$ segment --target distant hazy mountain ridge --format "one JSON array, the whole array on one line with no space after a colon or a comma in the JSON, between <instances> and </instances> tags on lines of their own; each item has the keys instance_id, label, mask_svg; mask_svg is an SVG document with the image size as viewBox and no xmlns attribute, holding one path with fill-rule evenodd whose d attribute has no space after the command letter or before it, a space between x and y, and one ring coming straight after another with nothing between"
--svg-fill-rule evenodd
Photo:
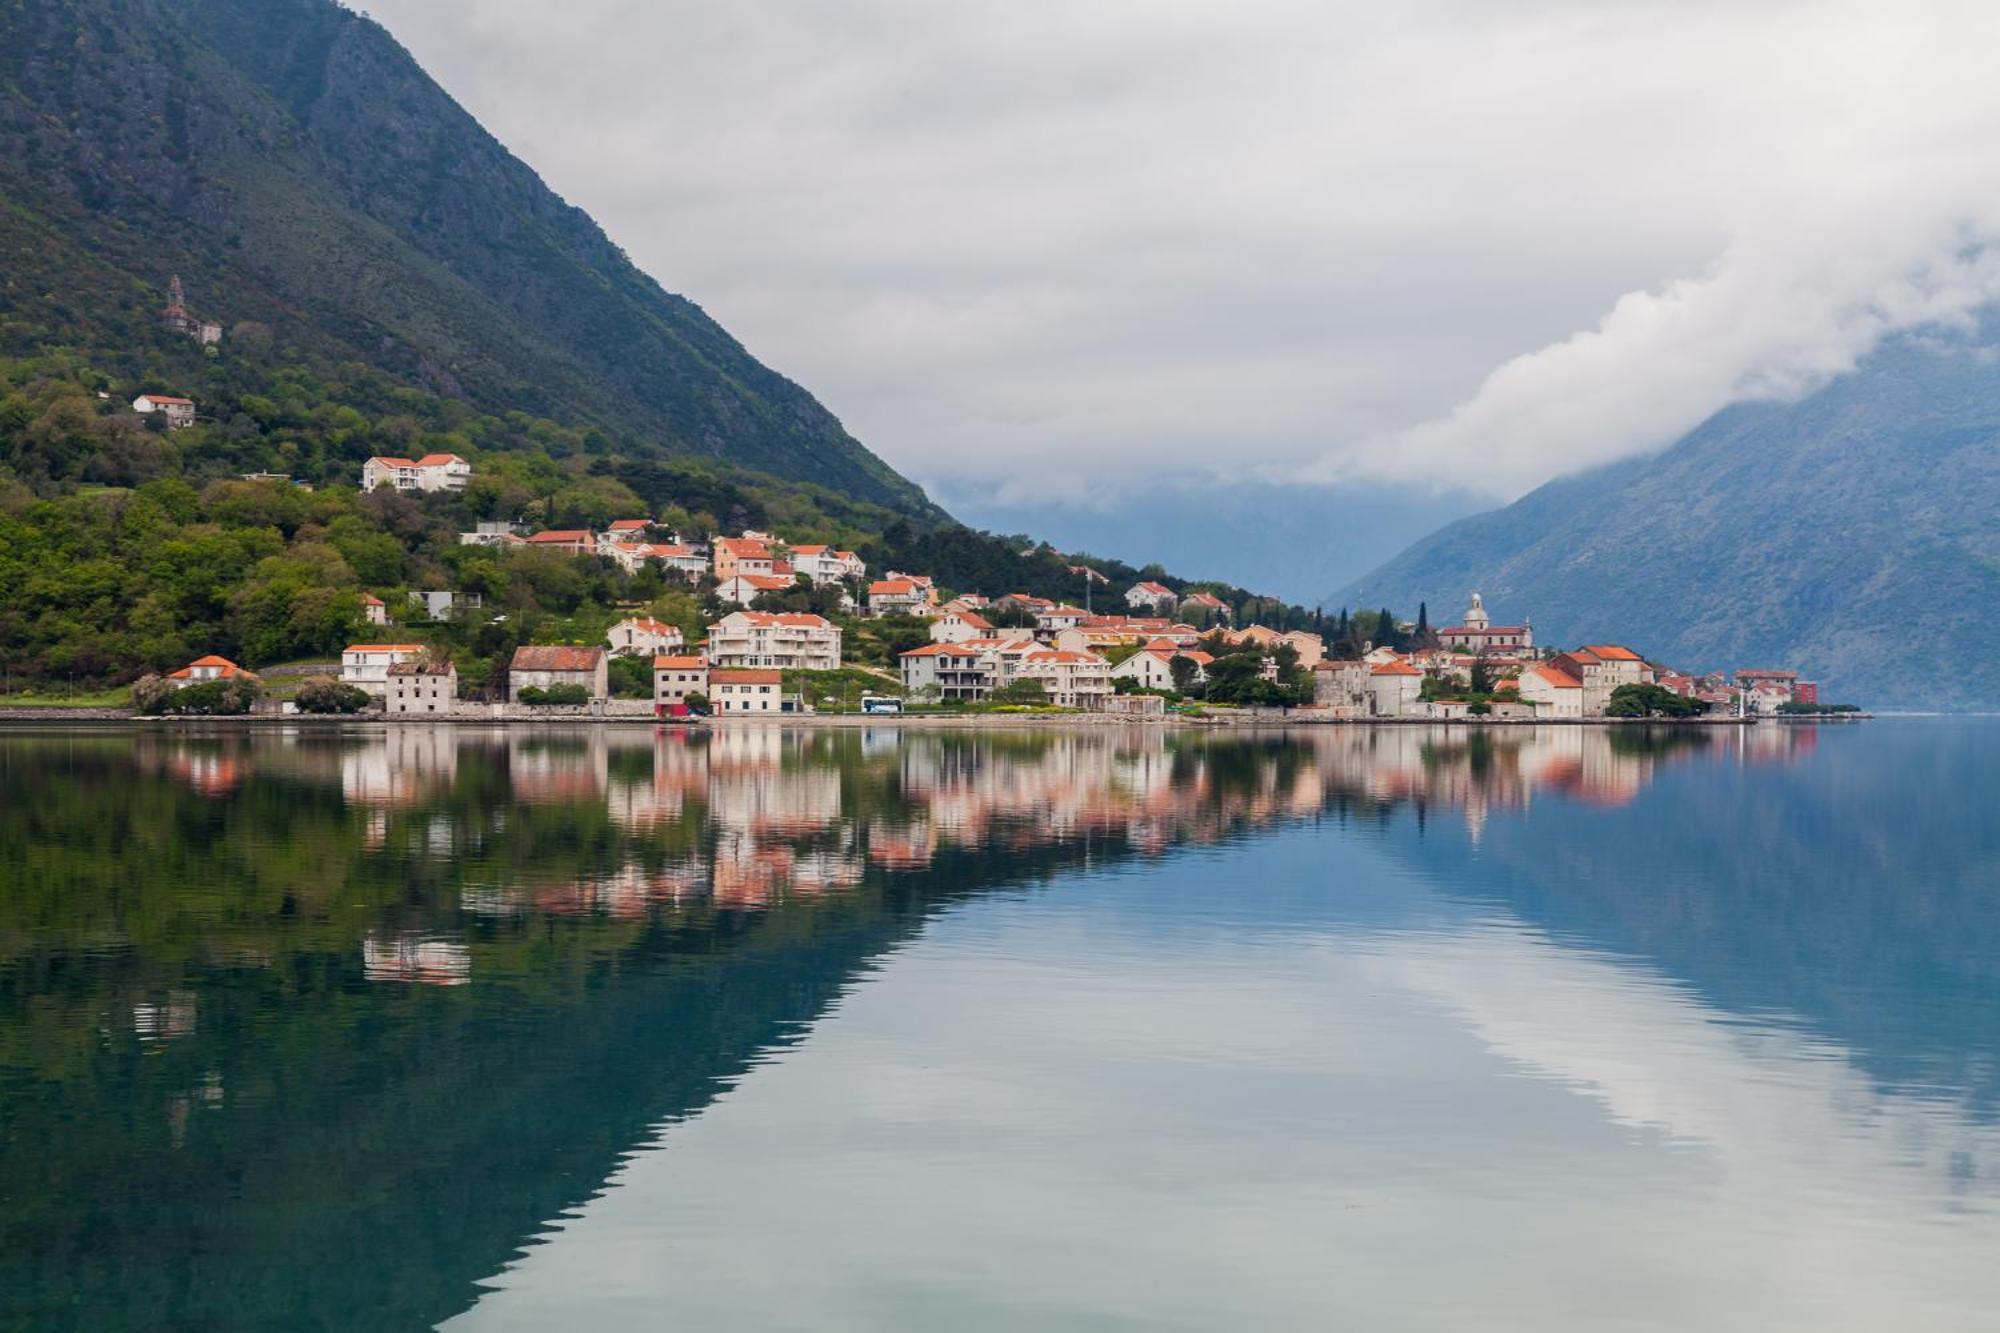
<instances>
[{"instance_id":1,"label":"distant hazy mountain ridge","mask_svg":"<svg viewBox=\"0 0 2000 1333\"><path fill-rule=\"evenodd\" d=\"M1505 508L1452 523L1331 597L1329 605L1457 608L1472 588L1503 618L1532 617L1540 643L1620 640L1680 667L1791 666L1820 677L1830 698L1877 706L1970 708L2000 704L2000 330L1991 319L1977 337L1908 337L1884 346L1856 370L1794 404L1748 404L1725 410L1658 455L1551 482Z\"/></svg>"}]
</instances>

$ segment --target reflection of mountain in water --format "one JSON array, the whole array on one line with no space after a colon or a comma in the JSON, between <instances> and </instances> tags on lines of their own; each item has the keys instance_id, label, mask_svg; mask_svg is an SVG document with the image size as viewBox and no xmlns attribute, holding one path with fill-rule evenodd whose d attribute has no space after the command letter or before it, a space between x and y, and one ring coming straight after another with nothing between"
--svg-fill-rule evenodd
<instances>
[{"instance_id":1,"label":"reflection of mountain in water","mask_svg":"<svg viewBox=\"0 0 2000 1333\"><path fill-rule=\"evenodd\" d=\"M1412 829L1399 839L1405 853L1454 892L1498 901L1557 941L1640 959L1697 991L1722 1012L1797 1021L1840 1044L1883 1087L1958 1099L1983 1118L2000 1113L2000 831L1991 814L2000 795L1991 728L1975 723L1838 729L1821 742L1815 763L1778 767L1719 762L1674 774L1634 807L1603 817L1560 804L1488 826L1478 843L1433 828L1420 842Z\"/></svg>"},{"instance_id":2,"label":"reflection of mountain in water","mask_svg":"<svg viewBox=\"0 0 2000 1333\"><path fill-rule=\"evenodd\" d=\"M858 973L958 896L1328 813L1381 826L1398 806L1454 811L1485 843L1469 870L1560 856L1546 829L1577 845L1658 816L1645 801L1609 818L1593 808L1628 803L1654 778L1680 770L1682 799L1742 783L1706 732L1323 729L1296 737L1222 738L1147 730L978 735L729 728L706 737L649 728L535 732L405 728L363 736L246 734L0 740L0 1093L9 1115L0 1164L0 1318L84 1326L266 1322L310 1326L334 1308L388 1326L445 1318L525 1239L592 1193L653 1126L697 1111L772 1047L795 1040ZM1783 758L1813 733L1766 728L1748 740ZM1794 851L1786 872L1810 875L1810 854ZM1423 854L1464 854L1433 838Z\"/></svg>"}]
</instances>

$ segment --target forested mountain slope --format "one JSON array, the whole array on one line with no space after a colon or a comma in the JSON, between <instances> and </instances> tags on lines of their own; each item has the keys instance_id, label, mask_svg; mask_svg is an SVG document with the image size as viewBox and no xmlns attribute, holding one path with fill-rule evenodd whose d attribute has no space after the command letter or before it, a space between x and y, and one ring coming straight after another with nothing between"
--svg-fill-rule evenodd
<instances>
[{"instance_id":1,"label":"forested mountain slope","mask_svg":"<svg viewBox=\"0 0 2000 1333\"><path fill-rule=\"evenodd\" d=\"M700 309L639 272L586 214L561 200L442 91L380 26L327 0L6 0L0 7L0 322L0 353L63 345L110 373L174 370L146 346L171 273L185 277L196 312L291 360L368 369L487 414L525 413L591 432L597 449L642 457L689 455L817 484L926 519L941 517L919 491L866 450L805 390L761 364Z\"/></svg>"}]
</instances>

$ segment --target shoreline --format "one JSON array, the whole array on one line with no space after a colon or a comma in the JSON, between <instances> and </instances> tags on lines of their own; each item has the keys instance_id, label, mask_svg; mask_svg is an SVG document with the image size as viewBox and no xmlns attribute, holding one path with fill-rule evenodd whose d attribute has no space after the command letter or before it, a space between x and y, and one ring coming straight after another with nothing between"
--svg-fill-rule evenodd
<instances>
[{"instance_id":1,"label":"shoreline","mask_svg":"<svg viewBox=\"0 0 2000 1333\"><path fill-rule=\"evenodd\" d=\"M1325 717L1303 710L1290 713L1222 714L1199 717L1080 713L947 715L939 714L818 714L728 715L705 718L669 718L640 714L592 714L528 716L469 713L442 717L353 714L258 714L227 716L144 716L128 710L48 707L0 708L0 727L61 723L91 725L139 724L171 728L210 727L359 727L389 729L410 726L464 725L485 727L638 726L726 729L747 726L850 729L899 728L917 729L1162 728L1197 730L1284 730L1307 727L1457 727L1485 729L1548 727L1738 727L1762 724L1844 724L1875 720L1871 713L1812 716L1657 718L1570 718L1550 719Z\"/></svg>"}]
</instances>

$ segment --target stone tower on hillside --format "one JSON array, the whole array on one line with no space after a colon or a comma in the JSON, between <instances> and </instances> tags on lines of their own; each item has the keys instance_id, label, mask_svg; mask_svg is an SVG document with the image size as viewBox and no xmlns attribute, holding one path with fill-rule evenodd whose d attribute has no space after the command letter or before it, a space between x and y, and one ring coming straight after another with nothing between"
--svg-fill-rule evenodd
<instances>
[{"instance_id":1,"label":"stone tower on hillside","mask_svg":"<svg viewBox=\"0 0 2000 1333\"><path fill-rule=\"evenodd\" d=\"M192 316L187 306L181 280L176 273L171 278L167 303L160 315L162 324L169 329L195 339L204 345L218 344L223 336L220 322L198 320Z\"/></svg>"}]
</instances>

